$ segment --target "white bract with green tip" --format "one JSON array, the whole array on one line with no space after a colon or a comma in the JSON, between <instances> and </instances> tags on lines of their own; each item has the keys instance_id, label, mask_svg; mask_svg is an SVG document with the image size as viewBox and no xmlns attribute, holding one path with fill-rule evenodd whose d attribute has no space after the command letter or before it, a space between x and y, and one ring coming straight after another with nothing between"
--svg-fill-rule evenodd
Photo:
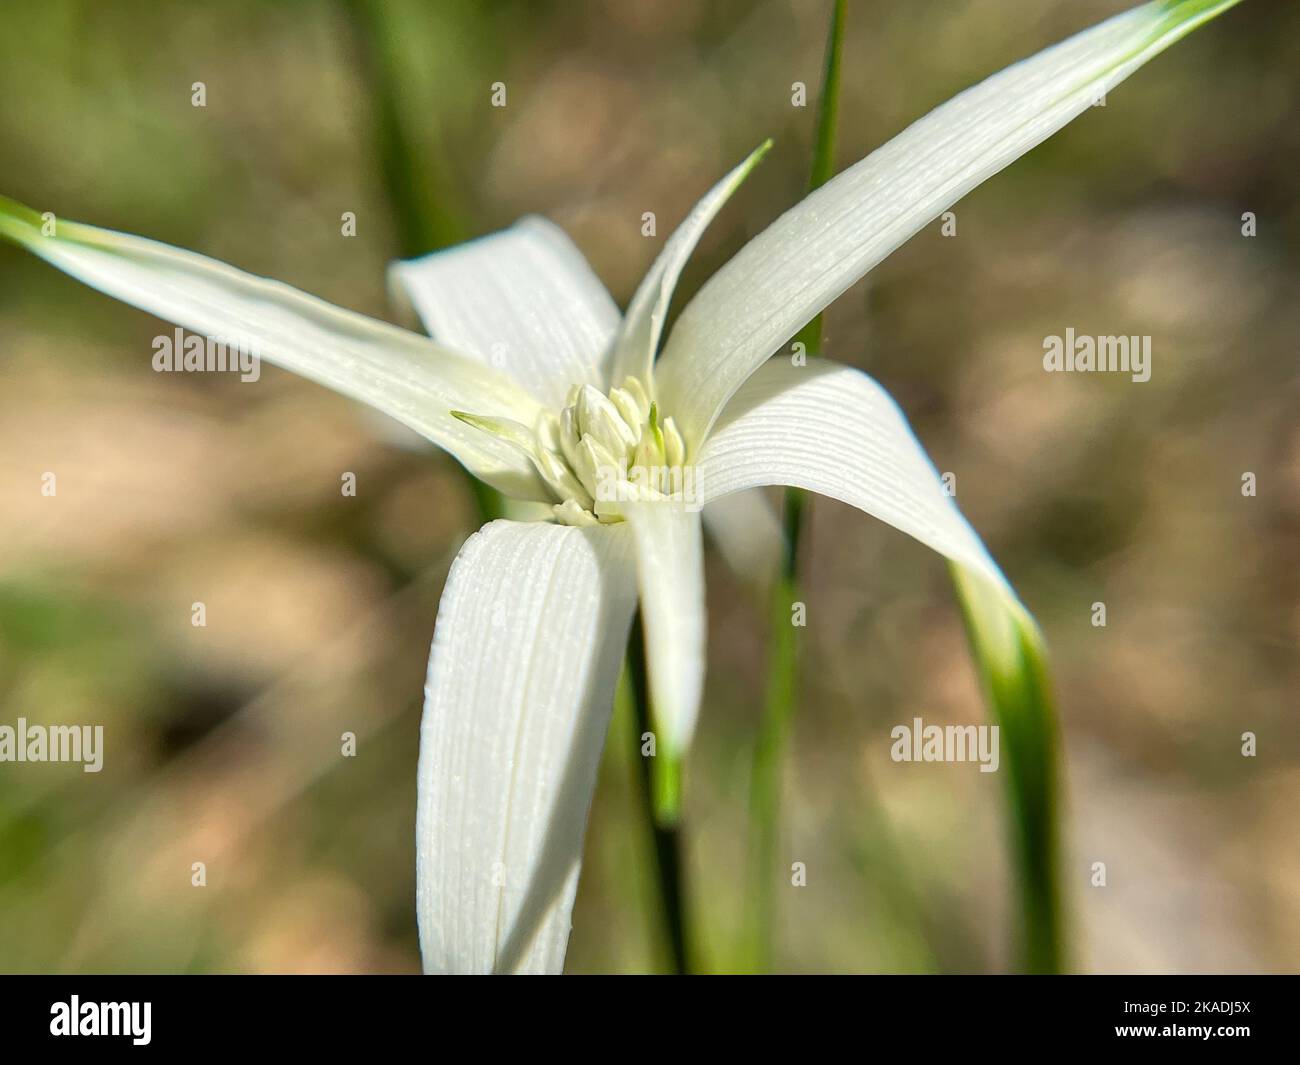
<instances>
[{"instance_id":1,"label":"white bract with green tip","mask_svg":"<svg viewBox=\"0 0 1300 1065\"><path fill-rule=\"evenodd\" d=\"M761 148L714 187L668 241L623 316L565 234L533 217L504 232L393 268L434 340L338 308L272 281L148 240L61 221L48 236L34 211L0 200L0 233L89 284L201 334L251 337L263 357L388 413L453 454L473 474L513 498L549 504L551 522L492 521L464 545L447 580L434 636L421 732L417 835L418 915L427 971L557 971L562 967L596 771L633 611L641 605L658 757L680 759L694 732L705 666L701 506L759 485L793 485L853 504L941 552L1003 601L1008 616L1026 616L998 569L952 501L898 408L877 383L855 369L820 360L803 367L772 355L847 287L961 196L1057 130L1152 56L1237 0L1185 0L1140 6L1018 64L956 97L798 203L742 249L691 300L655 358L676 281L700 235L763 152Z\"/></svg>"}]
</instances>

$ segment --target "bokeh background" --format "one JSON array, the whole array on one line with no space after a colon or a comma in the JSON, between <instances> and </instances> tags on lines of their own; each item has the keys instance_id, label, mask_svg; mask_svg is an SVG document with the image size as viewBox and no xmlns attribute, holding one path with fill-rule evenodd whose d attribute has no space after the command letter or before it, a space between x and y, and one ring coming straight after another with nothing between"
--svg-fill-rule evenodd
<instances>
[{"instance_id":1,"label":"bokeh background","mask_svg":"<svg viewBox=\"0 0 1300 1065\"><path fill-rule=\"evenodd\" d=\"M1047 631L1065 735L1067 864L1077 968L1092 971L1295 971L1300 959L1300 659L1300 427L1296 415L1300 312L1300 131L1295 54L1300 6L1250 0L1160 57L1060 134L958 204L955 238L931 226L840 299L827 315L827 353L872 372L897 396L941 470L956 473L959 501ZM169 327L0 246L0 719L105 725L106 768L0 764L0 969L8 971L417 971L412 836L420 694L441 581L476 512L457 469L360 407L267 365L260 381L151 372L151 340ZM777 145L703 240L679 291L687 293L803 192L815 110L791 107L791 82L818 86L829 4L818 0L389 3L375 9L347 3L14 1L5 5L0 50L0 190L39 209L193 248L373 315L392 318L383 269L405 246L383 165L396 128L408 137L433 243L467 239L539 211L569 231L621 303L697 195L768 135ZM1015 964L1000 780L969 765L894 765L888 731L899 722L979 723L984 713L944 567L926 548L844 506L817 500L807 547L805 679L788 765L783 853L808 865L808 886L779 890L778 968L794 971L1001 971ZM1109 0L852 0L847 27L838 163L846 166L962 87L1126 6ZM764 677L765 611L717 555L710 556L710 677L686 803L692 907L705 966L734 967L741 928L748 768ZM628 722L616 720L597 791L567 969L635 972L663 966ZM1065 330L1154 336L1153 378L1044 374L1042 339ZM374 91L377 74L401 87L390 109ZM359 736L358 757L339 757L343 730ZM207 628L190 626L192 601L207 602ZM357 473L358 497L340 496L341 472ZM57 471L58 497L40 495L42 472ZM206 862L208 887L190 886L191 862ZM495 81L507 83L507 108L488 106ZM340 236L341 212L357 213L357 236ZM1092 862L1107 863L1107 887L1090 886ZM642 212L656 212L659 236L641 236ZM191 107L192 82L206 82L207 107ZM1257 757L1241 756L1242 732L1258 735ZM1091 625L1093 602L1107 603L1107 627ZM1244 211L1256 213L1258 236L1242 237Z\"/></svg>"}]
</instances>

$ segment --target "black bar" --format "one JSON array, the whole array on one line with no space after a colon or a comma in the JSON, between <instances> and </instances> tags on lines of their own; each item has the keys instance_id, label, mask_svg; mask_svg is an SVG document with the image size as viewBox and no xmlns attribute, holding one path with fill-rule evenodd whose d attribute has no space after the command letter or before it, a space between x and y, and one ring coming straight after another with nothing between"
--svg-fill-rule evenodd
<instances>
[{"instance_id":1,"label":"black bar","mask_svg":"<svg viewBox=\"0 0 1300 1065\"><path fill-rule=\"evenodd\" d=\"M984 1056L1015 1049L1051 1054L1130 1045L1139 1053L1201 1046L1218 1056L1295 1048L1297 982L1291 977L1191 976L1163 977L845 977L834 987L822 980L758 979L684 992L661 979L659 986L630 994L612 979L593 977L494 982L410 977L192 976L0 977L0 1050L5 1061L29 1061L21 1052L124 1050L167 1055L201 1048L205 1055L251 1048L329 1051L332 1060L352 1051L373 1057L411 1052L425 1061L478 1048L486 1055L516 1044L532 1053L597 1055L616 1046L607 1037L637 1032L637 1044L655 1044L655 1054L696 1057L707 1047L727 1049L758 1042L768 1052L785 1046L817 1053L838 1044L837 1056L963 1050ZM52 1026L66 1028L76 995L78 1032L93 1022L129 1029L126 1035L52 1034ZM135 1032L144 1029L144 1003L149 1003L147 1044L135 1044L125 1009L102 1010L102 1003L137 1003Z\"/></svg>"}]
</instances>

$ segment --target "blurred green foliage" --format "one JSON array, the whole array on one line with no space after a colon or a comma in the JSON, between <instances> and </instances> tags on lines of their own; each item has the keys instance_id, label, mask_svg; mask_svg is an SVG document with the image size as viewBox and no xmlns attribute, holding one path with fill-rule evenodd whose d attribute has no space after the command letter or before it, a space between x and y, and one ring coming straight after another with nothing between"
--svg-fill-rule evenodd
<instances>
[{"instance_id":1,"label":"blurred green foliage","mask_svg":"<svg viewBox=\"0 0 1300 1065\"><path fill-rule=\"evenodd\" d=\"M1075 961L1089 970L1287 970L1300 954L1300 856L1293 846L1300 763L1294 717L1300 616L1300 433L1295 416L1300 231L1295 4L1251 0L1142 70L1099 107L957 205L958 237L921 233L825 316L826 354L869 370L892 391L1048 636L1065 727L1067 880L1081 917ZM476 516L452 466L334 395L268 367L257 384L150 372L150 341L161 325L4 246L0 263L0 721L100 722L108 735L105 770L0 764L0 969L15 971L414 971L418 966L413 907L414 794L420 692L442 574ZM0 43L0 191L43 210L191 247L368 313L390 317L383 268L404 244L386 191L384 122L399 120L419 169L407 190L437 210L431 243L486 233L534 210L564 225L623 302L659 247L639 234L642 211L656 211L661 238L715 179L769 135L777 145L706 238L684 277L685 294L803 192L815 112L790 107L790 84L819 77L827 6L799 1L388 4L384 52L401 82L394 118L378 112L350 4L14 1ZM807 530L805 681L786 774L785 854L809 868L807 888L778 887L777 968L796 970L978 971L1008 968L1007 855L999 824L1000 782L961 766L891 764L888 729L901 720L981 721L984 713L944 571L927 550L843 507L817 502ZM1125 6L1108 0L855 3L845 42L838 164L848 164L969 83ZM703 961L725 968L741 933L748 767L764 679L764 615L743 584L710 560L710 680L686 806ZM647 846L623 722L601 773L568 968L632 972L665 962L648 911ZM1043 374L1041 340L1065 328L1155 336L1151 383ZM339 471L358 472L358 498L339 497ZM59 471L57 503L38 491L45 470ZM341 732L358 734L358 758L339 757ZM208 603L208 628L189 626L192 601ZM1089 886L1092 862L1107 862L1108 887ZM508 107L487 106L495 81L508 85ZM357 237L340 236L341 212L357 213ZM1240 495L1241 472L1257 473L1258 496ZM1108 603L1107 628L1089 623L1094 601ZM190 886L194 861L207 863L207 888ZM1240 756L1246 730L1259 736L1258 757ZM1241 236L1245 211L1258 216L1258 237ZM207 107L191 106L193 82L206 83Z\"/></svg>"}]
</instances>

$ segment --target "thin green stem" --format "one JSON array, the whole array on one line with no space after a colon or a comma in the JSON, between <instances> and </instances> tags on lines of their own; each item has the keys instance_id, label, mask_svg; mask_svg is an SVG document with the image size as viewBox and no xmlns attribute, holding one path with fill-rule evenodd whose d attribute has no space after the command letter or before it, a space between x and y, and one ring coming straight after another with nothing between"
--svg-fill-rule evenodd
<instances>
[{"instance_id":1,"label":"thin green stem","mask_svg":"<svg viewBox=\"0 0 1300 1065\"><path fill-rule=\"evenodd\" d=\"M418 150L408 132L405 88L409 85L400 44L404 32L400 20L407 10L403 7L387 6L375 0L342 0L353 31L358 64L367 87L377 159L402 258L417 256L467 239L457 211L451 207L452 188L437 160ZM426 123L434 120L433 100L414 106Z\"/></svg>"},{"instance_id":2,"label":"thin green stem","mask_svg":"<svg viewBox=\"0 0 1300 1065\"><path fill-rule=\"evenodd\" d=\"M768 971L773 963L778 849L781 801L780 780L797 698L799 674L798 632L792 612L797 599L799 545L805 522L807 496L801 489L787 488L783 500L784 549L781 570L774 583L771 597L769 665L765 702L753 753L750 801L750 894L747 921L747 962L754 971ZM846 0L835 0L829 33L809 184L810 191L825 183L833 174L836 119L838 112L840 62ZM823 332L822 318L819 314L794 338L808 356L821 354Z\"/></svg>"},{"instance_id":3,"label":"thin green stem","mask_svg":"<svg viewBox=\"0 0 1300 1065\"><path fill-rule=\"evenodd\" d=\"M990 715L999 724L1005 749L1006 820L1016 872L1021 966L1029 972L1061 972L1066 966L1065 909L1060 868L1059 760L1057 724L1040 632L1013 596L987 587L955 565L952 570L974 659L984 685ZM751 871L752 892L748 925L751 962L760 970L771 966L780 805L780 773L795 706L798 671L797 636L789 614L797 596L798 549L805 518L806 497L792 488L784 493L785 549L782 568L773 593L770 673L764 714L755 748L752 782ZM816 188L832 175L835 122L838 106L840 55L845 7L842 0L834 6L809 187ZM820 315L794 338L808 356L820 355L824 341Z\"/></svg>"},{"instance_id":4,"label":"thin green stem","mask_svg":"<svg viewBox=\"0 0 1300 1065\"><path fill-rule=\"evenodd\" d=\"M642 753L641 746L651 731L650 701L641 615L638 610L630 634L627 655L631 700L634 712L636 756L640 769L641 793L647 821L653 837L656 879L673 971L680 976L689 973L689 947L685 880L680 821L665 822L656 816L654 765L655 759Z\"/></svg>"},{"instance_id":5,"label":"thin green stem","mask_svg":"<svg viewBox=\"0 0 1300 1065\"><path fill-rule=\"evenodd\" d=\"M390 10L374 0L342 0L352 30L358 62L373 109L371 118L382 181L400 256L408 258L427 253L466 238L455 211L448 206L451 199L443 173L423 159L408 135L402 102L402 88L406 81L398 48L400 29L392 26ZM475 504L480 522L486 523L504 514L501 494L459 466Z\"/></svg>"},{"instance_id":6,"label":"thin green stem","mask_svg":"<svg viewBox=\"0 0 1300 1065\"><path fill-rule=\"evenodd\" d=\"M779 876L777 859L781 801L781 775L797 698L799 643L792 616L797 584L792 564L776 580L771 599L768 681L763 716L755 744L751 774L750 807L750 909L746 924L749 930L747 967L756 972L769 971L773 962L776 901L775 891ZM787 526L792 514L801 515L803 500L798 497L786 510ZM797 540L797 536L787 539L787 551Z\"/></svg>"}]
</instances>

